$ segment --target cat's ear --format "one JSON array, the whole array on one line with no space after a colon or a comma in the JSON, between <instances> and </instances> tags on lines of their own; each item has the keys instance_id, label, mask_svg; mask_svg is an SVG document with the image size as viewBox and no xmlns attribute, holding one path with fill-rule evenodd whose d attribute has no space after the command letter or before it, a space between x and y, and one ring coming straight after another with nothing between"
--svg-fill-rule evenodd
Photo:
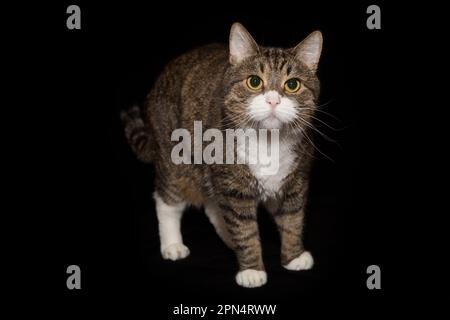
<instances>
[{"instance_id":1,"label":"cat's ear","mask_svg":"<svg viewBox=\"0 0 450 320\"><path fill-rule=\"evenodd\" d=\"M257 54L259 50L258 46L248 31L239 23L234 23L231 28L229 40L230 62L232 65L236 65L246 58Z\"/></svg>"},{"instance_id":2,"label":"cat's ear","mask_svg":"<svg viewBox=\"0 0 450 320\"><path fill-rule=\"evenodd\" d=\"M321 31L314 31L293 49L296 57L310 69L316 73L321 53L323 40Z\"/></svg>"}]
</instances>

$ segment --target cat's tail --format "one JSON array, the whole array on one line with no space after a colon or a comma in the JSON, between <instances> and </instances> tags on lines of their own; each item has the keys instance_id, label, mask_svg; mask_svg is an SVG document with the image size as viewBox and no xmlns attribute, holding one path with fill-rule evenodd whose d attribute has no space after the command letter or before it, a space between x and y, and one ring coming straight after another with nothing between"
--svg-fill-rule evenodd
<instances>
[{"instance_id":1,"label":"cat's tail","mask_svg":"<svg viewBox=\"0 0 450 320\"><path fill-rule=\"evenodd\" d=\"M150 128L145 124L141 114L140 108L137 106L133 106L131 109L125 110L121 112L120 116L125 128L125 136L133 151L139 160L146 163L150 163L154 157L154 153L155 147L154 142L151 135Z\"/></svg>"}]
</instances>

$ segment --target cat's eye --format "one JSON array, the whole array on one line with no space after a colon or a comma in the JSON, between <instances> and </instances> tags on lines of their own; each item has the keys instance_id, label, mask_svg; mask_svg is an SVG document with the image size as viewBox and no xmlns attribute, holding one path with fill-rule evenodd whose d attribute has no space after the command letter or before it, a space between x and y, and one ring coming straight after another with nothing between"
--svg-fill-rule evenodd
<instances>
[{"instance_id":1,"label":"cat's eye","mask_svg":"<svg viewBox=\"0 0 450 320\"><path fill-rule=\"evenodd\" d=\"M253 75L248 77L246 82L248 87L252 90L257 91L261 89L263 85L263 80L259 77L255 75Z\"/></svg>"},{"instance_id":2,"label":"cat's eye","mask_svg":"<svg viewBox=\"0 0 450 320\"><path fill-rule=\"evenodd\" d=\"M297 78L293 78L288 80L287 80L284 85L284 90L289 93L293 93L297 92L300 88L301 87L301 83Z\"/></svg>"}]
</instances>

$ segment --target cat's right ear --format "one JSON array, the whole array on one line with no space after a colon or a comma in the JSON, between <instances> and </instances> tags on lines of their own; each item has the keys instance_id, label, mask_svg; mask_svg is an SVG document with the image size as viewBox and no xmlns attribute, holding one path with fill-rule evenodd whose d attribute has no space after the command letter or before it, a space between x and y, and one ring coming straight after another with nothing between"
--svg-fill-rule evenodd
<instances>
[{"instance_id":1,"label":"cat's right ear","mask_svg":"<svg viewBox=\"0 0 450 320\"><path fill-rule=\"evenodd\" d=\"M258 46L248 31L239 23L234 23L231 28L229 42L230 58L230 62L232 65L236 65L246 58L257 54L259 50Z\"/></svg>"}]
</instances>

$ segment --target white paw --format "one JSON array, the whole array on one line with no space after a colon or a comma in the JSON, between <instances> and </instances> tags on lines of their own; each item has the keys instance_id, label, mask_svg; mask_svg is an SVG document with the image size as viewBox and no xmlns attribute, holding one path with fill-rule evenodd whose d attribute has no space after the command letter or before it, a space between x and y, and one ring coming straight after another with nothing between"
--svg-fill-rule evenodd
<instances>
[{"instance_id":1,"label":"white paw","mask_svg":"<svg viewBox=\"0 0 450 320\"><path fill-rule=\"evenodd\" d=\"M236 282L241 286L250 288L259 287L263 285L267 282L267 273L264 271L260 271L252 269L245 269L247 270L240 271L237 273L236 278Z\"/></svg>"},{"instance_id":2,"label":"white paw","mask_svg":"<svg viewBox=\"0 0 450 320\"><path fill-rule=\"evenodd\" d=\"M177 260L182 259L188 256L190 252L188 247L187 247L182 243L175 243L168 246L161 250L163 258L165 259L169 259L173 261Z\"/></svg>"},{"instance_id":3,"label":"white paw","mask_svg":"<svg viewBox=\"0 0 450 320\"><path fill-rule=\"evenodd\" d=\"M312 268L314 263L314 261L312 256L309 251L304 251L301 255L291 261L286 265L283 267L289 270L297 271L302 270L307 270Z\"/></svg>"}]
</instances>

